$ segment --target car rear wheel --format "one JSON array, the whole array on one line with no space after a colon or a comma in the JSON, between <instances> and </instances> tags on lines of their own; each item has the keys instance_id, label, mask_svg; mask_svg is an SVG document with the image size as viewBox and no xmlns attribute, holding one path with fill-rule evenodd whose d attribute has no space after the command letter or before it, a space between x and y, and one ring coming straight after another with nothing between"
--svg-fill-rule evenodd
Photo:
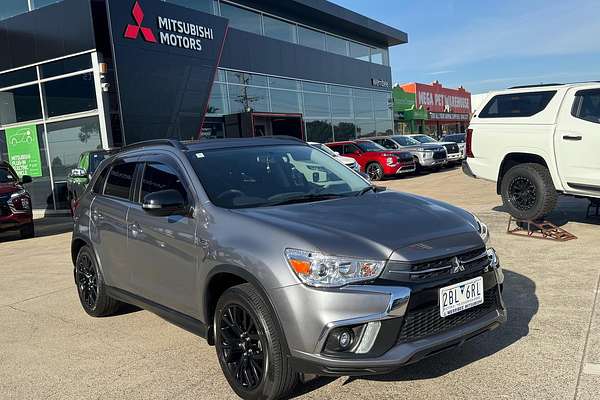
<instances>
[{"instance_id":1,"label":"car rear wheel","mask_svg":"<svg viewBox=\"0 0 600 400\"><path fill-rule=\"evenodd\" d=\"M284 341L275 319L266 303L256 289L250 283L229 288L218 301L214 318L216 351L221 368L228 382L237 395L244 399L261 400L279 399L292 391L298 381L298 375L293 369L286 354Z\"/></svg>"},{"instance_id":2,"label":"car rear wheel","mask_svg":"<svg viewBox=\"0 0 600 400\"><path fill-rule=\"evenodd\" d=\"M79 252L75 264L75 277L79 298L82 306L88 315L96 317L110 316L117 312L122 303L110 297L106 293L106 287L92 251L88 246L83 246Z\"/></svg>"},{"instance_id":3,"label":"car rear wheel","mask_svg":"<svg viewBox=\"0 0 600 400\"><path fill-rule=\"evenodd\" d=\"M34 223L32 222L20 229L20 234L22 239L27 239L34 238L35 236L35 230Z\"/></svg>"},{"instance_id":4,"label":"car rear wheel","mask_svg":"<svg viewBox=\"0 0 600 400\"><path fill-rule=\"evenodd\" d=\"M523 220L536 220L540 219L553 210L556 205L558 196L548 169L542 165L533 163L528 163L515 166L508 171L504 176L501 183L501 193L504 206L513 217Z\"/></svg>"},{"instance_id":5,"label":"car rear wheel","mask_svg":"<svg viewBox=\"0 0 600 400\"><path fill-rule=\"evenodd\" d=\"M366 172L369 176L372 181L377 181L382 179L384 175L383 169L381 165L376 162L375 162L368 164L366 167Z\"/></svg>"}]
</instances>

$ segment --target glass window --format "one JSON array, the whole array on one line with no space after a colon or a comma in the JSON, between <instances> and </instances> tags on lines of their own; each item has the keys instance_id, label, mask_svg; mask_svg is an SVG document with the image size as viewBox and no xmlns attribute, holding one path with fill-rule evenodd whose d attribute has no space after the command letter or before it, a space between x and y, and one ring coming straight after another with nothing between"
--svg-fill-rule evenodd
<instances>
[{"instance_id":1,"label":"glass window","mask_svg":"<svg viewBox=\"0 0 600 400\"><path fill-rule=\"evenodd\" d=\"M129 199L131 189L133 181L133 176L135 171L136 165L135 163L124 163L113 166L108 176L104 191L105 195L127 200Z\"/></svg>"},{"instance_id":2,"label":"glass window","mask_svg":"<svg viewBox=\"0 0 600 400\"><path fill-rule=\"evenodd\" d=\"M0 91L0 125L11 124L26 121L36 120L42 118L41 106L39 88L37 84L15 89Z\"/></svg>"},{"instance_id":3,"label":"glass window","mask_svg":"<svg viewBox=\"0 0 600 400\"><path fill-rule=\"evenodd\" d=\"M344 56L348 56L348 41L331 35L327 35L327 51Z\"/></svg>"},{"instance_id":4,"label":"glass window","mask_svg":"<svg viewBox=\"0 0 600 400\"><path fill-rule=\"evenodd\" d=\"M381 65L386 65L386 61L384 56L385 50L377 48L372 48L371 51L371 62Z\"/></svg>"},{"instance_id":5,"label":"glass window","mask_svg":"<svg viewBox=\"0 0 600 400\"><path fill-rule=\"evenodd\" d=\"M215 81L224 82L226 82L226 71L219 69L218 69L215 77Z\"/></svg>"},{"instance_id":6,"label":"glass window","mask_svg":"<svg viewBox=\"0 0 600 400\"><path fill-rule=\"evenodd\" d=\"M343 121L334 121L334 140L339 141L354 140L356 137L356 126L354 121L349 121L345 120Z\"/></svg>"},{"instance_id":7,"label":"glass window","mask_svg":"<svg viewBox=\"0 0 600 400\"><path fill-rule=\"evenodd\" d=\"M51 163L53 175L55 181L65 181L68 175L72 169L76 168L81 154L86 151L101 149L101 143L99 122L97 117L91 117L89 118L52 123L47 125L48 133L48 147Z\"/></svg>"},{"instance_id":8,"label":"glass window","mask_svg":"<svg viewBox=\"0 0 600 400\"><path fill-rule=\"evenodd\" d=\"M213 86L207 109L207 114L211 115L215 115L229 114L227 97L226 94L226 88L225 84L215 83Z\"/></svg>"},{"instance_id":9,"label":"glass window","mask_svg":"<svg viewBox=\"0 0 600 400\"><path fill-rule=\"evenodd\" d=\"M277 19L264 15L263 17L264 29L264 34L268 37L293 43L297 43L296 25Z\"/></svg>"},{"instance_id":10,"label":"glass window","mask_svg":"<svg viewBox=\"0 0 600 400\"><path fill-rule=\"evenodd\" d=\"M324 143L332 142L334 139L332 130L332 126L330 122L325 120L306 120L306 133L307 141L313 142Z\"/></svg>"},{"instance_id":11,"label":"glass window","mask_svg":"<svg viewBox=\"0 0 600 400\"><path fill-rule=\"evenodd\" d=\"M494 96L479 114L479 118L499 118L522 117L530 117L544 110L557 92L555 91L545 91L541 92L531 92L510 94Z\"/></svg>"},{"instance_id":12,"label":"glass window","mask_svg":"<svg viewBox=\"0 0 600 400\"><path fill-rule=\"evenodd\" d=\"M595 89L591 90L582 90L576 93L576 97L572 111L572 115L577 118L593 123L600 124L600 90Z\"/></svg>"},{"instance_id":13,"label":"glass window","mask_svg":"<svg viewBox=\"0 0 600 400\"><path fill-rule=\"evenodd\" d=\"M393 128L393 121L390 119L386 119L382 120L377 120L376 123L376 133L379 135L391 135L394 133Z\"/></svg>"},{"instance_id":14,"label":"glass window","mask_svg":"<svg viewBox=\"0 0 600 400\"><path fill-rule=\"evenodd\" d=\"M48 117L52 117L69 114L93 110L97 108L96 96L92 72L86 74L74 76L44 83L42 85L45 95L46 109Z\"/></svg>"},{"instance_id":15,"label":"glass window","mask_svg":"<svg viewBox=\"0 0 600 400\"><path fill-rule=\"evenodd\" d=\"M37 73L35 67L18 70L6 73L0 74L0 88L14 86L26 83L37 81Z\"/></svg>"},{"instance_id":16,"label":"glass window","mask_svg":"<svg viewBox=\"0 0 600 400\"><path fill-rule=\"evenodd\" d=\"M238 85L229 85L229 96L231 113L236 113L245 112L249 110L261 112L269 112L269 103L268 90L265 88L261 88Z\"/></svg>"},{"instance_id":17,"label":"glass window","mask_svg":"<svg viewBox=\"0 0 600 400\"><path fill-rule=\"evenodd\" d=\"M300 90L300 82L295 80L279 78L270 77L269 80L269 86L272 88L285 89L296 90Z\"/></svg>"},{"instance_id":18,"label":"glass window","mask_svg":"<svg viewBox=\"0 0 600 400\"><path fill-rule=\"evenodd\" d=\"M352 96L352 89L347 87L340 86L334 85L330 85L330 88L331 94L337 95Z\"/></svg>"},{"instance_id":19,"label":"glass window","mask_svg":"<svg viewBox=\"0 0 600 400\"><path fill-rule=\"evenodd\" d=\"M328 93L327 87L327 85L323 84L313 83L307 82L303 82L303 90L306 92Z\"/></svg>"},{"instance_id":20,"label":"glass window","mask_svg":"<svg viewBox=\"0 0 600 400\"><path fill-rule=\"evenodd\" d=\"M306 117L313 118L322 118L320 117L330 118L330 111L329 96L325 94L305 93L304 96L304 113Z\"/></svg>"},{"instance_id":21,"label":"glass window","mask_svg":"<svg viewBox=\"0 0 600 400\"><path fill-rule=\"evenodd\" d=\"M350 42L349 45L350 53L350 57L361 60L369 62L370 60L370 48L364 45L353 42Z\"/></svg>"},{"instance_id":22,"label":"glass window","mask_svg":"<svg viewBox=\"0 0 600 400\"><path fill-rule=\"evenodd\" d=\"M221 15L229 20L229 27L257 34L261 34L261 17L258 13L245 9L221 2L220 5Z\"/></svg>"},{"instance_id":23,"label":"glass window","mask_svg":"<svg viewBox=\"0 0 600 400\"><path fill-rule=\"evenodd\" d=\"M6 19L19 14L26 13L29 9L28 4L28 0L2 0L2 4L0 7L0 20Z\"/></svg>"},{"instance_id":24,"label":"glass window","mask_svg":"<svg viewBox=\"0 0 600 400\"><path fill-rule=\"evenodd\" d=\"M214 13L213 4L213 0L165 0L170 3L171 3L192 9L207 13L212 14Z\"/></svg>"},{"instance_id":25,"label":"glass window","mask_svg":"<svg viewBox=\"0 0 600 400\"><path fill-rule=\"evenodd\" d=\"M391 119L391 108L392 104L391 95L390 93L374 92L373 94L373 98L375 114L375 119Z\"/></svg>"},{"instance_id":26,"label":"glass window","mask_svg":"<svg viewBox=\"0 0 600 400\"><path fill-rule=\"evenodd\" d=\"M32 7L35 9L39 8L55 3L62 1L63 0L32 0Z\"/></svg>"},{"instance_id":27,"label":"glass window","mask_svg":"<svg viewBox=\"0 0 600 400\"><path fill-rule=\"evenodd\" d=\"M369 97L354 97L354 110L356 118L363 118L374 119L374 113L372 99Z\"/></svg>"},{"instance_id":28,"label":"glass window","mask_svg":"<svg viewBox=\"0 0 600 400\"><path fill-rule=\"evenodd\" d=\"M88 69L92 68L91 56L88 53L83 55L69 58L46 64L40 65L41 78L48 78Z\"/></svg>"},{"instance_id":29,"label":"glass window","mask_svg":"<svg viewBox=\"0 0 600 400\"><path fill-rule=\"evenodd\" d=\"M332 114L333 118L353 118L353 114L352 105L353 102L351 97L341 96L331 96L331 104Z\"/></svg>"},{"instance_id":30,"label":"glass window","mask_svg":"<svg viewBox=\"0 0 600 400\"><path fill-rule=\"evenodd\" d=\"M147 164L144 170L141 192L141 200L143 201L146 195L165 190L174 190L180 193L187 202L187 194L183 183L174 169L166 165L158 163L154 163L150 164Z\"/></svg>"},{"instance_id":31,"label":"glass window","mask_svg":"<svg viewBox=\"0 0 600 400\"><path fill-rule=\"evenodd\" d=\"M267 85L267 77L262 75L258 75L246 73L241 72L227 71L227 80L229 83L245 85L257 86L261 86L266 87Z\"/></svg>"},{"instance_id":32,"label":"glass window","mask_svg":"<svg viewBox=\"0 0 600 400\"><path fill-rule=\"evenodd\" d=\"M325 34L314 30L299 26L298 29L298 43L302 45L320 50L326 50L326 43Z\"/></svg>"},{"instance_id":33,"label":"glass window","mask_svg":"<svg viewBox=\"0 0 600 400\"><path fill-rule=\"evenodd\" d=\"M376 126L375 121L372 121L368 120L362 121L358 120L357 123L357 136L359 137L363 137L374 136L376 133Z\"/></svg>"},{"instance_id":34,"label":"glass window","mask_svg":"<svg viewBox=\"0 0 600 400\"><path fill-rule=\"evenodd\" d=\"M279 113L301 113L302 109L301 104L301 94L300 92L285 90L271 89L271 102L272 112Z\"/></svg>"}]
</instances>

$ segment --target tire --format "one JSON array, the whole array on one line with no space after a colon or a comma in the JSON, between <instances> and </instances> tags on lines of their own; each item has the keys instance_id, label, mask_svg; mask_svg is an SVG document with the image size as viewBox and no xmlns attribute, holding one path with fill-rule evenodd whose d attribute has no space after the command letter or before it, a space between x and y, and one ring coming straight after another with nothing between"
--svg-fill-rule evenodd
<instances>
[{"instance_id":1,"label":"tire","mask_svg":"<svg viewBox=\"0 0 600 400\"><path fill-rule=\"evenodd\" d=\"M501 193L504 206L513 217L523 220L539 220L552 211L556 205L558 196L548 169L541 164L529 163L518 165L510 169L504 176L501 183Z\"/></svg>"},{"instance_id":2,"label":"tire","mask_svg":"<svg viewBox=\"0 0 600 400\"><path fill-rule=\"evenodd\" d=\"M369 176L372 181L378 181L382 179L383 179L384 175L383 167L377 162L373 162L368 164L365 168L365 171Z\"/></svg>"},{"instance_id":3,"label":"tire","mask_svg":"<svg viewBox=\"0 0 600 400\"><path fill-rule=\"evenodd\" d=\"M33 222L32 222L20 229L20 235L22 239L30 239L35 237L35 227Z\"/></svg>"},{"instance_id":4,"label":"tire","mask_svg":"<svg viewBox=\"0 0 600 400\"><path fill-rule=\"evenodd\" d=\"M287 356L286 344L275 317L258 291L250 284L243 284L229 289L219 298L216 308L214 320L215 332L215 347L221 368L230 386L239 397L248 400L272 400L284 397L292 391L298 382L299 374L294 371Z\"/></svg>"},{"instance_id":5,"label":"tire","mask_svg":"<svg viewBox=\"0 0 600 400\"><path fill-rule=\"evenodd\" d=\"M80 302L86 313L93 317L103 317L113 315L118 311L122 303L110 297L106 293L106 289L100 269L98 267L95 256L88 246L83 246L80 250L76 259L74 275Z\"/></svg>"}]
</instances>

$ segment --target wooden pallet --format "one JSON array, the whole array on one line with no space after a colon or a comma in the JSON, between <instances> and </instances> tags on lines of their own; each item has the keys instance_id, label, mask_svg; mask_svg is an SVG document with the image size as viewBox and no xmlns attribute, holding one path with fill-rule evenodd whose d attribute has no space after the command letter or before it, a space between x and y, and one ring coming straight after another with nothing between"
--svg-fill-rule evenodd
<instances>
[{"instance_id":1,"label":"wooden pallet","mask_svg":"<svg viewBox=\"0 0 600 400\"><path fill-rule=\"evenodd\" d=\"M517 219L510 216L508 224L507 233L513 235L526 237L564 242L577 239L576 236L561 228L547 221L530 221ZM517 226L513 228L513 223Z\"/></svg>"}]
</instances>

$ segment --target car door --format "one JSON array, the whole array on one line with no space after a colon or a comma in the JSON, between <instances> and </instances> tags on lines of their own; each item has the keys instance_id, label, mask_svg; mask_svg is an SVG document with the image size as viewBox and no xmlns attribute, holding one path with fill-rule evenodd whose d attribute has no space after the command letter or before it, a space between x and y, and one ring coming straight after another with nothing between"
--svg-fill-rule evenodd
<instances>
[{"instance_id":1,"label":"car door","mask_svg":"<svg viewBox=\"0 0 600 400\"><path fill-rule=\"evenodd\" d=\"M131 261L128 256L127 239L127 216L133 193L133 185L136 166L135 159L120 159L110 167L104 186L91 204L90 211L91 222L90 227L90 234L101 265L105 281L107 285L130 291L130 265Z\"/></svg>"},{"instance_id":2,"label":"car door","mask_svg":"<svg viewBox=\"0 0 600 400\"><path fill-rule=\"evenodd\" d=\"M180 192L192 210L196 202L188 180L176 160L169 155L146 157L140 176L139 188L135 202L130 209L127 220L130 258L135 261L131 263L131 277L134 293L169 308L188 315L197 316L198 306L195 301L197 288L196 284L198 253L195 238L196 222L191 210L187 215L156 216L145 211L142 206L144 197L151 193L164 190L176 190Z\"/></svg>"},{"instance_id":3,"label":"car door","mask_svg":"<svg viewBox=\"0 0 600 400\"><path fill-rule=\"evenodd\" d=\"M555 149L560 175L564 185L570 187L569 191L583 194L600 195L600 158L597 153L600 148L600 88L582 90L573 88L568 91L561 110L555 136Z\"/></svg>"}]
</instances>

